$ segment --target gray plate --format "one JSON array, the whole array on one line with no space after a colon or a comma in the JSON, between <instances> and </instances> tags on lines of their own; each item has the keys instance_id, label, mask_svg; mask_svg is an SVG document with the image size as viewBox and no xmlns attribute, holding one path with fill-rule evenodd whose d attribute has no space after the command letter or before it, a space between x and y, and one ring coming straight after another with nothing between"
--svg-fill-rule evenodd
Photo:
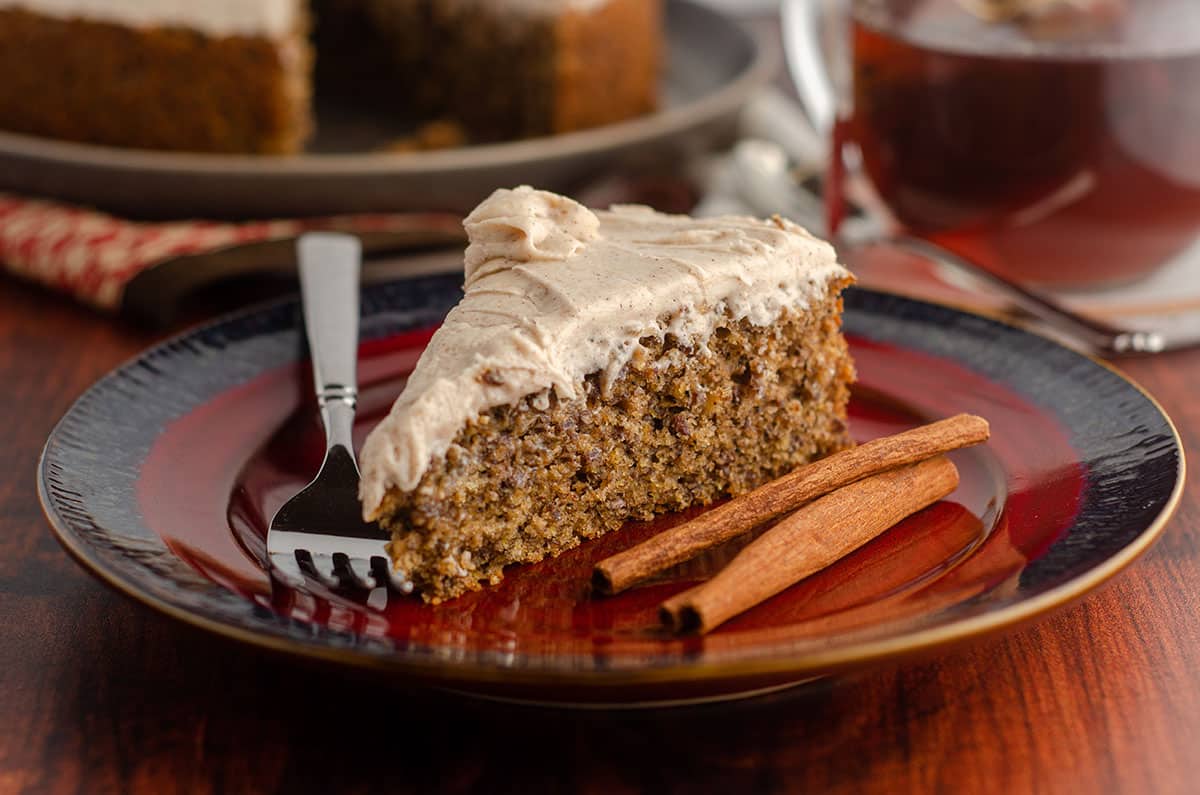
<instances>
[{"instance_id":1,"label":"gray plate","mask_svg":"<svg viewBox=\"0 0 1200 795\"><path fill-rule=\"evenodd\" d=\"M124 214L142 216L262 217L391 210L467 210L497 187L525 183L565 192L610 168L651 163L713 145L732 136L740 106L771 75L775 59L746 30L722 15L686 0L669 0L667 6L668 62L664 79L664 106L658 113L600 128L552 137L434 152L390 153L371 151L371 146L386 138L387 120L376 120L378 132L371 132L371 120L326 113L326 105L318 99L318 123L326 126L310 153L294 156L237 156L163 152L95 146L0 132L0 190L52 196Z\"/></svg>"}]
</instances>

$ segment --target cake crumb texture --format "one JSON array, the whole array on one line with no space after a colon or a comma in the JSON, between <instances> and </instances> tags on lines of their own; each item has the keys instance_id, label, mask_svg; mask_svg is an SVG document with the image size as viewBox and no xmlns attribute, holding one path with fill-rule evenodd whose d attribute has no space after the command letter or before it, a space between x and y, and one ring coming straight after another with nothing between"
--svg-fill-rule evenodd
<instances>
[{"instance_id":1,"label":"cake crumb texture","mask_svg":"<svg viewBox=\"0 0 1200 795\"><path fill-rule=\"evenodd\" d=\"M459 431L443 460L428 468L413 491L388 490L377 514L394 535L389 550L396 568L408 574L426 601L439 602L501 579L505 565L541 560L633 521L746 492L795 467L850 446L845 414L854 370L840 328L840 291L851 279L831 282L827 296L805 308L785 309L776 323L764 327L725 316L706 341L683 341L670 335L643 337L634 356L605 392L599 374L588 375L582 398L561 400L550 389L484 412Z\"/></svg>"},{"instance_id":2,"label":"cake crumb texture","mask_svg":"<svg viewBox=\"0 0 1200 795\"><path fill-rule=\"evenodd\" d=\"M303 23L292 34L279 39L256 36L212 36L184 28L137 28L106 22L45 16L12 7L0 10L0 129L95 144L165 150L268 154L298 152L312 126L309 105L311 52Z\"/></svg>"}]
</instances>

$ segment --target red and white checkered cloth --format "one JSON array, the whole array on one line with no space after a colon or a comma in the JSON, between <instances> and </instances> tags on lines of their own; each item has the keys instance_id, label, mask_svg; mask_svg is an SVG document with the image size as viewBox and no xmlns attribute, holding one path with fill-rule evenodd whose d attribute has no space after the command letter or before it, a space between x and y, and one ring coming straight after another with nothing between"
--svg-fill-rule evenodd
<instances>
[{"instance_id":1,"label":"red and white checkered cloth","mask_svg":"<svg viewBox=\"0 0 1200 795\"><path fill-rule=\"evenodd\" d=\"M17 275L71 295L85 303L105 311L119 310L126 286L139 273L176 257L216 251L249 243L290 238L309 230L333 230L364 234L426 229L459 230L459 217L445 214L367 214L305 219L287 219L236 223L195 220L160 222L133 222L94 210L53 201L0 193L0 266Z\"/></svg>"}]
</instances>

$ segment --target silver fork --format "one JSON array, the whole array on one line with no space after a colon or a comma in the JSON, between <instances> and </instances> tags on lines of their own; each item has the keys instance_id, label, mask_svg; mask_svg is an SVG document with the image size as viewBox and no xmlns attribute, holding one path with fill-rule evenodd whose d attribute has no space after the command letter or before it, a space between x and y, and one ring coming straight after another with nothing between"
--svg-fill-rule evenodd
<instances>
[{"instance_id":1,"label":"silver fork","mask_svg":"<svg viewBox=\"0 0 1200 795\"><path fill-rule=\"evenodd\" d=\"M352 429L357 399L356 376L361 249L357 237L328 233L304 234L297 243L304 321L311 354L315 389L326 438L326 454L317 476L279 509L272 520L266 543L272 572L287 585L304 588L308 576L331 588L347 585L370 589L389 582L400 592L411 592L413 584L391 570L385 548L390 535L377 524L363 521L358 494L360 475L353 450Z\"/></svg>"}]
</instances>

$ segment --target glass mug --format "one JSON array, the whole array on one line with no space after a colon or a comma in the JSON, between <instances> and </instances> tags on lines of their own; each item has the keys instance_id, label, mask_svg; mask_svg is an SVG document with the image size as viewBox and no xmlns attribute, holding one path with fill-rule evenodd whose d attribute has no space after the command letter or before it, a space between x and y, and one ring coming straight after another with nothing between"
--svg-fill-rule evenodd
<instances>
[{"instance_id":1,"label":"glass mug","mask_svg":"<svg viewBox=\"0 0 1200 795\"><path fill-rule=\"evenodd\" d=\"M1043 285L1098 286L1131 281L1150 273L1197 243L1200 233L1200 0L783 0L784 37L797 90L812 122L833 141L827 207L832 227L838 220L845 162L857 162L878 196L903 229L1006 276Z\"/></svg>"}]
</instances>

